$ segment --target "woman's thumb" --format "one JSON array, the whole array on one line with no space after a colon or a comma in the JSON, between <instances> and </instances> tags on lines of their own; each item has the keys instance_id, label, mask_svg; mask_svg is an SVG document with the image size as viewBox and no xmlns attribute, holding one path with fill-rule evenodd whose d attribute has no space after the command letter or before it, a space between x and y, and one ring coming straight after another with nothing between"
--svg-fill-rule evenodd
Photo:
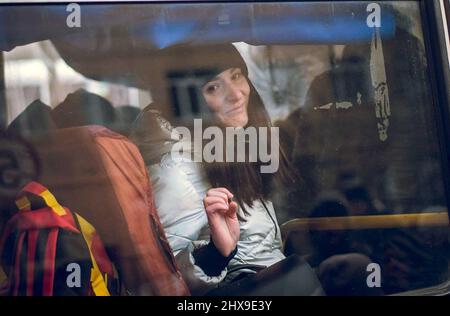
<instances>
[{"instance_id":1,"label":"woman's thumb","mask_svg":"<svg viewBox=\"0 0 450 316\"><path fill-rule=\"evenodd\" d=\"M235 202L231 202L229 205L229 209L228 214L229 216L233 216L236 215L236 214L238 210L238 204Z\"/></svg>"}]
</instances>

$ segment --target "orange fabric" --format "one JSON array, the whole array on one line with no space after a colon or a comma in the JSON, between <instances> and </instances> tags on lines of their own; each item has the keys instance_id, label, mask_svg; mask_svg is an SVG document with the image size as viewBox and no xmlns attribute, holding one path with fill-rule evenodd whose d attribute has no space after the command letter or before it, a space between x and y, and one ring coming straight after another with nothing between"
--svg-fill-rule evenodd
<instances>
[{"instance_id":1,"label":"orange fabric","mask_svg":"<svg viewBox=\"0 0 450 316\"><path fill-rule=\"evenodd\" d=\"M46 185L53 194L58 197L58 201L69 208L75 210L95 227L104 244L109 256L116 265L127 288L135 295L189 295L189 291L178 270L165 236L154 206L151 186L143 160L136 146L125 137L98 126L86 126L74 128L63 129L34 142L41 162L42 169L40 182Z\"/></svg>"}]
</instances>

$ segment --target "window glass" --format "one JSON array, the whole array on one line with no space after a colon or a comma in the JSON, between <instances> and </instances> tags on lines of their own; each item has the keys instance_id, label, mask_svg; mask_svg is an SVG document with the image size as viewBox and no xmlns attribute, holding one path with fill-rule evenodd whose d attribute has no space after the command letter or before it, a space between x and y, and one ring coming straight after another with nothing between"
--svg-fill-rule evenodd
<instances>
[{"instance_id":1,"label":"window glass","mask_svg":"<svg viewBox=\"0 0 450 316\"><path fill-rule=\"evenodd\" d=\"M386 1L380 4L364 1L334 2L199 4L95 4L67 9L65 5L19 6L0 6L0 22L13 26L0 31L5 98L0 105L5 127L0 146L0 188L2 216L0 222L3 231L16 211L15 198L26 184L36 180L53 192L57 200L71 209L96 206L96 199L107 200L118 213L132 214L134 202L156 209L154 220L148 229L160 235L157 248L169 262L196 242L213 242L223 258L227 244L222 247L205 209L209 190L223 186L235 196L224 203L237 205L238 224L237 253L222 267L218 262L214 269L240 270L243 264L251 264L251 273L280 262L293 255L307 262L326 295L386 295L427 288L448 281L449 251L448 211L444 178L445 157L439 135L440 111L432 92L430 68L419 1ZM114 245L113 227L84 209L97 228L112 259L126 255ZM134 283L127 290L132 294L150 294ZM118 271L131 280L125 262L117 261ZM248 134L232 137L226 133L227 128ZM133 173L134 163L142 167L142 174ZM102 135L93 125L108 129ZM134 191L149 194L150 201ZM120 138L121 145L110 140Z\"/></svg>"}]
</instances>

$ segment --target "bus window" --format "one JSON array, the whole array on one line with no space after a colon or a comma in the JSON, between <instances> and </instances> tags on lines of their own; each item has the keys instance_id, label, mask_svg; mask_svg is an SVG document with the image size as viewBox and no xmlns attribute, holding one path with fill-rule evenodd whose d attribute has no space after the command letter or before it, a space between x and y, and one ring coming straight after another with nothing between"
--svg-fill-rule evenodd
<instances>
[{"instance_id":1,"label":"bus window","mask_svg":"<svg viewBox=\"0 0 450 316\"><path fill-rule=\"evenodd\" d=\"M156 210L148 229L154 235L136 240L152 240L166 267L153 273L150 267L151 255L142 259L143 269L130 276L123 249L113 243L115 227L109 227L96 216L91 216L109 255L125 273L124 293L139 295L160 293L156 276L180 276L172 293L197 295L220 294L275 295L275 290L287 295L381 295L429 293L449 280L448 168L445 100L440 97L436 69L442 66L433 53L435 46L426 23L421 1L347 2L298 2L283 3L180 3L84 4L68 9L62 4L0 6L0 21L14 26L0 29L1 68L3 72L0 100L3 131L0 148L0 231L8 231L8 220L16 214L15 198L30 181L39 182L72 208L94 205L96 195L120 214L111 215L119 220L133 215L133 208L123 205L132 192L139 204ZM128 222L116 229L128 240L135 240ZM12 269L0 269L0 282L11 277ZM271 288L258 287L259 281L276 280ZM73 148L84 150L90 159L83 161ZM294 280L311 277L310 287ZM135 171L142 170L145 181Z\"/></svg>"}]
</instances>

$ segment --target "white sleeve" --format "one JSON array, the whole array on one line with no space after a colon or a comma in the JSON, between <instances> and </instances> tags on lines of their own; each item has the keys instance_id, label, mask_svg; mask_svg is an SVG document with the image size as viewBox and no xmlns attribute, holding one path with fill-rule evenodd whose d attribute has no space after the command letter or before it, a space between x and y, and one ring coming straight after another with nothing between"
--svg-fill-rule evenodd
<instances>
[{"instance_id":1,"label":"white sleeve","mask_svg":"<svg viewBox=\"0 0 450 316\"><path fill-rule=\"evenodd\" d=\"M188 161L173 161L167 154L160 163L149 167L149 173L151 177L157 210L169 243L176 258L180 270L193 295L200 295L217 286L224 278L227 272L226 268L217 276L208 276L195 262L193 251L198 247L205 246L209 241L209 229L206 215L203 204L203 199L208 189L208 184L205 180L200 164Z\"/></svg>"}]
</instances>

